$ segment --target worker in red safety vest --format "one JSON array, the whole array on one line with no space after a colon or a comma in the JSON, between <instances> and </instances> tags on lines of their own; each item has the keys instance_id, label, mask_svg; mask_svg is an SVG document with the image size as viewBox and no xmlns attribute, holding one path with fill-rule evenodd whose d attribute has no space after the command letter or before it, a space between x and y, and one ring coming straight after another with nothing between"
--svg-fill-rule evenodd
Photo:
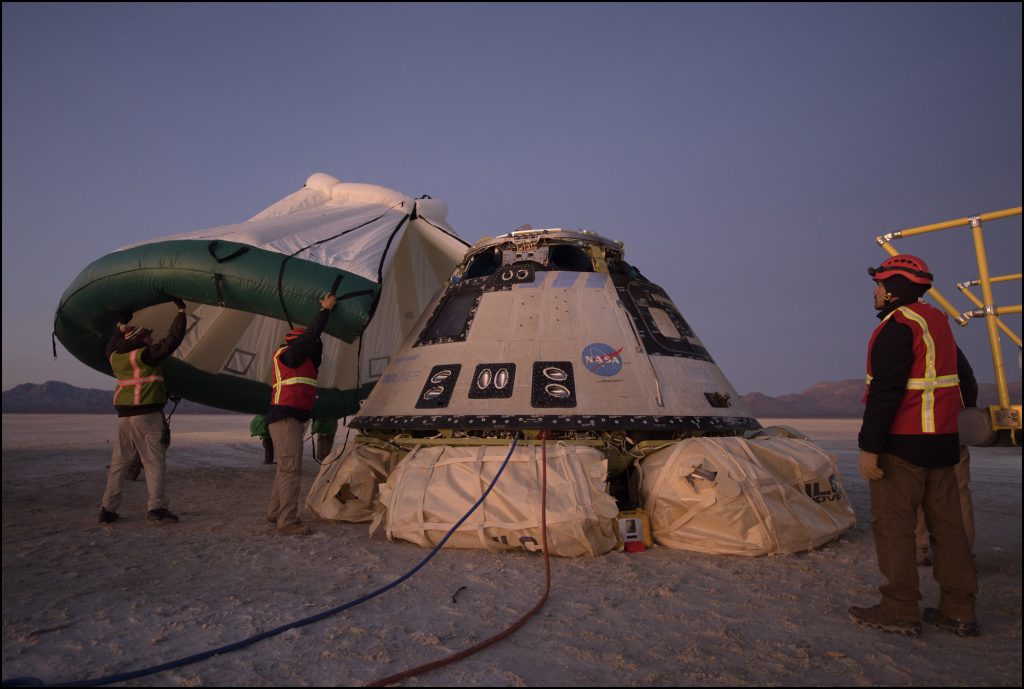
<instances>
[{"instance_id":1,"label":"worker in red safety vest","mask_svg":"<svg viewBox=\"0 0 1024 689\"><path fill-rule=\"evenodd\" d=\"M287 535L307 535L312 532L299 518L298 510L302 468L301 464L304 428L312 413L317 394L317 377L322 358L323 348L321 334L337 301L333 294L327 293L320 300L321 309L308 329L297 326L287 334L284 343L273 354L273 382L271 404L267 413L267 424L273 444L277 466L274 484L266 516L269 522L276 524L278 532Z\"/></svg>"},{"instance_id":2,"label":"worker in red safety vest","mask_svg":"<svg viewBox=\"0 0 1024 689\"><path fill-rule=\"evenodd\" d=\"M875 283L874 306L881 321L870 337L867 366L867 387L863 422L858 438L861 474L869 484L878 567L887 581L880 589L882 602L870 608L851 607L848 612L854 623L911 637L921 634L920 594L915 539L918 509L923 508L934 551L934 574L941 590L938 608L925 608L924 621L962 637L979 634L975 611L977 578L963 522L955 468L961 457L957 415L963 406L961 389L976 397L977 385L965 357L956 345L946 314L920 300L931 287L933 277L923 259L901 253L868 270Z\"/></svg>"},{"instance_id":3,"label":"worker in red safety vest","mask_svg":"<svg viewBox=\"0 0 1024 689\"><path fill-rule=\"evenodd\" d=\"M109 340L106 351L112 372L118 381L113 400L117 416L117 436L100 509L99 522L105 524L118 520L124 480L130 477L136 461L140 460L144 468L148 494L147 523L176 523L180 519L168 509L169 502L165 493L166 453L169 442L169 431L163 412L168 396L161 365L180 345L186 332L186 305L181 299L172 298L179 310L166 335L160 342L153 342L151 329L127 325L131 315L124 316Z\"/></svg>"}]
</instances>

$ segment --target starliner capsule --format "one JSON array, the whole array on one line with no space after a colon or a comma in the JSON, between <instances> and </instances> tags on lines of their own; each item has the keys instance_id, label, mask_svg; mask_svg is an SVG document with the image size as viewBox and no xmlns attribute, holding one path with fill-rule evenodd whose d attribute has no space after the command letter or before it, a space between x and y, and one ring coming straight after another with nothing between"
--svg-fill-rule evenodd
<instances>
[{"instance_id":1,"label":"starliner capsule","mask_svg":"<svg viewBox=\"0 0 1024 689\"><path fill-rule=\"evenodd\" d=\"M854 522L833 460L796 433L762 430L667 293L626 261L623 244L587 231L525 228L474 244L392 358L350 426L362 433L322 469L306 503L321 518L352 519L354 494L362 495L360 518L385 522L388 535L427 545L434 544L489 483L504 460L510 467L482 509L453 535L449 547L539 548L540 460L556 473L555 517L548 508L548 530L555 521L564 527L559 554L595 554L607 551L623 538L617 527L619 511L643 507L650 513L655 540L694 550L755 554L801 550L826 542ZM748 510L773 470L761 467L789 463L795 453L805 455L781 482L802 510L834 501L842 515L822 530L796 525L796 545L759 529L785 519ZM679 521L697 526L696 534L678 536ZM371 503L374 483L381 483L378 503ZM697 518L716 505L725 513ZM800 513L787 503L781 512Z\"/></svg>"},{"instance_id":2,"label":"starliner capsule","mask_svg":"<svg viewBox=\"0 0 1024 689\"><path fill-rule=\"evenodd\" d=\"M683 437L696 434L738 434L760 428L666 292L625 261L621 244L588 232L553 230L521 230L474 244L442 293L425 312L350 425L361 430L414 434L442 429L482 435L513 429L544 429L571 435L619 433L638 439Z\"/></svg>"}]
</instances>

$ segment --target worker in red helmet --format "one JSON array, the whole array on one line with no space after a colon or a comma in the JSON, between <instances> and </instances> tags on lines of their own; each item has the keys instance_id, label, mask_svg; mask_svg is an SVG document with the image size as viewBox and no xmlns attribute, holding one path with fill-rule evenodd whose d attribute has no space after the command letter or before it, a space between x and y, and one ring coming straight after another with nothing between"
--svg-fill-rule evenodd
<instances>
[{"instance_id":1,"label":"worker in red helmet","mask_svg":"<svg viewBox=\"0 0 1024 689\"><path fill-rule=\"evenodd\" d=\"M977 579L961 512L955 467L961 458L957 419L965 397L975 401L978 387L968 363L956 344L946 314L920 300L931 287L933 277L926 263L918 257L901 253L868 270L875 283L874 302L880 321L869 340L864 418L858 438L861 474L869 484L878 567L887 581L880 589L881 603L869 608L851 607L848 614L855 623L906 636L918 636L921 630L920 593L915 542L918 508L923 507L934 550L934 573L941 591L938 608L925 608L923 620L962 637L978 635L975 607Z\"/></svg>"},{"instance_id":2,"label":"worker in red helmet","mask_svg":"<svg viewBox=\"0 0 1024 689\"><path fill-rule=\"evenodd\" d=\"M922 285L930 289L934 277L929 270L927 264L920 258L907 254L899 254L886 259L878 268L869 268L868 273L876 283L882 282L891 277L898 276L917 285Z\"/></svg>"},{"instance_id":3,"label":"worker in red helmet","mask_svg":"<svg viewBox=\"0 0 1024 689\"><path fill-rule=\"evenodd\" d=\"M99 523L108 524L118 520L124 481L138 473L135 469L137 460L144 467L148 494L147 523L176 523L180 519L168 509L169 502L165 493L166 453L169 440L169 430L163 412L168 396L161 365L182 343L186 330L186 305L180 298L171 298L179 310L166 335L160 342L154 342L151 329L126 324L132 314L126 314L113 332L105 351L112 371L118 382L114 395L114 404L117 415L117 435L104 493L101 499Z\"/></svg>"},{"instance_id":4,"label":"worker in red helmet","mask_svg":"<svg viewBox=\"0 0 1024 689\"><path fill-rule=\"evenodd\" d=\"M298 512L302 467L302 451L304 428L312 413L317 393L317 378L322 359L323 348L321 334L337 301L333 294L327 293L320 300L321 309L309 328L296 327L286 334L284 343L273 354L273 380L271 404L266 416L274 450L277 467L274 484L267 512L267 520L275 524L279 533L286 535L308 535L312 531L300 520Z\"/></svg>"},{"instance_id":5,"label":"worker in red helmet","mask_svg":"<svg viewBox=\"0 0 1024 689\"><path fill-rule=\"evenodd\" d=\"M876 281L888 284L898 293L901 289L906 290L907 286L891 278L902 277L916 285L925 285L929 287L933 278L926 264L920 258L907 254L901 254L890 258L883 262L879 268L872 268L868 271ZM959 491L962 516L969 546L973 552L975 533L973 511L973 504L970 488L970 454L966 445L960 444L960 460L956 465L955 472ZM915 535L917 552L916 556L919 565L930 566L932 562L929 556L929 533L923 507L918 510L918 522ZM960 368L966 368L970 375L960 371L959 376L961 380L961 397L965 407L976 407L977 386L968 363L961 353ZM876 309L882 309L877 300L880 296L876 293Z\"/></svg>"}]
</instances>

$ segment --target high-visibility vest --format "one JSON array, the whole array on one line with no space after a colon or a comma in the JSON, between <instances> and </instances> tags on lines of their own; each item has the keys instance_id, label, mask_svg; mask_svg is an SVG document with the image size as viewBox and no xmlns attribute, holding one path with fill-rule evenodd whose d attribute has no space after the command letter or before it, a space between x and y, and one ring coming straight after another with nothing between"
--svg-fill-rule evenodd
<instances>
[{"instance_id":1,"label":"high-visibility vest","mask_svg":"<svg viewBox=\"0 0 1024 689\"><path fill-rule=\"evenodd\" d=\"M111 369L118 381L114 394L114 406L136 406L156 404L164 404L167 400L167 394L160 366L151 366L144 363L141 357L146 348L142 347L126 353L113 352L110 356Z\"/></svg>"},{"instance_id":2,"label":"high-visibility vest","mask_svg":"<svg viewBox=\"0 0 1024 689\"><path fill-rule=\"evenodd\" d=\"M910 328L913 334L913 348L914 360L904 395L890 431L893 434L946 434L958 432L958 413L963 407L957 371L957 347L946 314L922 301L894 309L887 315L873 332L869 343L867 367L867 384L872 380L871 357L876 338L890 317Z\"/></svg>"},{"instance_id":3,"label":"high-visibility vest","mask_svg":"<svg viewBox=\"0 0 1024 689\"><path fill-rule=\"evenodd\" d=\"M317 377L318 373L317 367L309 358L298 367L292 368L281 362L280 356L288 347L280 347L273 356L273 381L272 404L288 406L308 411L312 411L316 398Z\"/></svg>"}]
</instances>

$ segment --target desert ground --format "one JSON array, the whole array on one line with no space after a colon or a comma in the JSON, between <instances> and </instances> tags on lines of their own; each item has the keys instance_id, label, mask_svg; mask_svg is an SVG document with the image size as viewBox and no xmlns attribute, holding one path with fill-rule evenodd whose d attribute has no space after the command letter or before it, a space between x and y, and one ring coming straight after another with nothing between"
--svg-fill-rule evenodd
<instances>
[{"instance_id":1,"label":"desert ground","mask_svg":"<svg viewBox=\"0 0 1024 689\"><path fill-rule=\"evenodd\" d=\"M443 549L410 579L367 602L215 657L122 681L116 678L217 649L342 606L399 578L423 560L429 550L368 533L367 525L311 521L313 536L282 537L263 519L275 467L263 464L260 440L248 436L249 417L238 415L176 415L168 458L170 507L182 517L178 525L146 524L144 481L127 484L121 521L103 526L96 522L115 426L114 415L2 415L3 683L101 683L128 686L359 686L446 656L505 630L538 602L546 585L541 554ZM466 659L403 681L405 686L892 686L1021 686L1021 449L976 447L972 452L981 637L964 640L926 625L920 638L910 639L858 627L846 618L849 605L873 605L881 579L875 564L866 486L856 469L856 420L762 419L799 429L836 457L858 518L858 527L819 549L793 556L758 558L698 554L658 547L639 553L614 552L594 558L551 558L551 593L544 607L513 635ZM938 592L930 570L921 568L923 605L936 605ZM304 485L310 485L318 468L306 452Z\"/></svg>"}]
</instances>

